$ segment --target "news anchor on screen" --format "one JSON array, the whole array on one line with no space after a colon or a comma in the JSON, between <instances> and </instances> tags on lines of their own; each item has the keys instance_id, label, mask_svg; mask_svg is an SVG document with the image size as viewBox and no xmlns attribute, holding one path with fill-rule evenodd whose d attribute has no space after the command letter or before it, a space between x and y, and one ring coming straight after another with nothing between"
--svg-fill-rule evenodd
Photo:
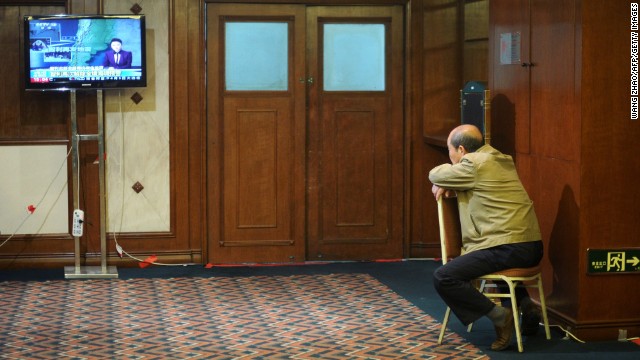
<instances>
[{"instance_id":1,"label":"news anchor on screen","mask_svg":"<svg viewBox=\"0 0 640 360\"><path fill-rule=\"evenodd\" d=\"M132 60L132 53L128 51L122 50L122 41L118 38L113 38L110 43L111 50L106 50L103 66L112 68L121 69L131 68Z\"/></svg>"}]
</instances>

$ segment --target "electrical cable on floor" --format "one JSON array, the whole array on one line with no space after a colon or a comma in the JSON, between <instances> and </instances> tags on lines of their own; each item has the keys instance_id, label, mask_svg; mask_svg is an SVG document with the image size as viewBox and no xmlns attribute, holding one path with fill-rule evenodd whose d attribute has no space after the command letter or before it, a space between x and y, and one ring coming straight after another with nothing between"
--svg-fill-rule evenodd
<instances>
[{"instance_id":1,"label":"electrical cable on floor","mask_svg":"<svg viewBox=\"0 0 640 360\"><path fill-rule=\"evenodd\" d=\"M549 327L556 327L560 329L565 333L565 337L562 339L567 339L571 338L578 342L583 343L585 343L585 341L581 340L574 335L568 330L559 325L549 325Z\"/></svg>"},{"instance_id":2,"label":"electrical cable on floor","mask_svg":"<svg viewBox=\"0 0 640 360\"><path fill-rule=\"evenodd\" d=\"M40 200L36 204L35 206L31 205L28 208L28 213L17 227L10 236L1 243L0 242L0 247L4 246L8 241L14 237L30 217L40 205L44 200L47 196L56 179L58 178L62 169L66 163L69 156L72 150L72 147L70 147L58 170L56 174L49 184ZM66 186L68 182L67 180L64 184ZM46 221L46 217L42 222Z\"/></svg>"}]
</instances>

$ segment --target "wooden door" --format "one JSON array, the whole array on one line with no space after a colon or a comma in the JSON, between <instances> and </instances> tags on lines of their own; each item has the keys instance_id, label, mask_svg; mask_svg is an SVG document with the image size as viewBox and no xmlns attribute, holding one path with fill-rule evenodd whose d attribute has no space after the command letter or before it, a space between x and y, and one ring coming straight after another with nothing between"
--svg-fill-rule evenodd
<instances>
[{"instance_id":1,"label":"wooden door","mask_svg":"<svg viewBox=\"0 0 640 360\"><path fill-rule=\"evenodd\" d=\"M252 262L285 262L311 260L397 258L402 256L403 191L402 138L403 128L402 7L307 7L300 5L208 4L207 9L207 149L208 239L207 260L216 263ZM341 87L340 78L323 70L325 52L321 50L328 30L332 47L340 45L344 35L369 38L373 32L375 44L364 51L376 51L379 59L374 89L367 88L370 78L355 78L366 87L355 89ZM341 26L364 26L364 33L354 32L341 33ZM326 91L325 74L333 82ZM333 54L325 59L336 59Z\"/></svg>"},{"instance_id":2,"label":"wooden door","mask_svg":"<svg viewBox=\"0 0 640 360\"><path fill-rule=\"evenodd\" d=\"M304 78L305 15L303 6L211 4L207 7L207 120L208 246L208 260L214 263L303 261L305 251L304 220L305 84L298 78Z\"/></svg>"},{"instance_id":3,"label":"wooden door","mask_svg":"<svg viewBox=\"0 0 640 360\"><path fill-rule=\"evenodd\" d=\"M403 221L403 167L402 163L403 105L403 28L402 7L310 7L307 11L308 78L314 81L309 85L308 174L308 260L355 260L402 257Z\"/></svg>"}]
</instances>

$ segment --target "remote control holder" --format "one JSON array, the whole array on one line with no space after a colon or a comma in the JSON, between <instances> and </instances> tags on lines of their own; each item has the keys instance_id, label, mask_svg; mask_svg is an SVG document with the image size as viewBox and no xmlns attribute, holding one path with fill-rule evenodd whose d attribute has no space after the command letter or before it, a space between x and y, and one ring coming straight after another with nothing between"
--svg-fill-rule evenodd
<instances>
[{"instance_id":1,"label":"remote control holder","mask_svg":"<svg viewBox=\"0 0 640 360\"><path fill-rule=\"evenodd\" d=\"M83 234L84 210L77 209L73 211L72 236L76 237L81 237Z\"/></svg>"}]
</instances>

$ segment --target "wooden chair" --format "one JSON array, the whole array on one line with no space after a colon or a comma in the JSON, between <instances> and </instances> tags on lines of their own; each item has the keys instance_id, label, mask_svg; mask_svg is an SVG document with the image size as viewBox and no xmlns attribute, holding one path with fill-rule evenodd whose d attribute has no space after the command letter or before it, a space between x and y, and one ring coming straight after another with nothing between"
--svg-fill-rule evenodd
<instances>
[{"instance_id":1,"label":"wooden chair","mask_svg":"<svg viewBox=\"0 0 640 360\"><path fill-rule=\"evenodd\" d=\"M537 288L540 300L540 304L546 337L547 339L551 339L543 289L540 265L529 268L513 268L483 276L477 279L481 284L478 290L490 298L510 298L513 312L516 338L519 352L523 352L522 337L520 332L519 313L516 302L515 293L516 286L520 284L529 288ZM443 196L438 202L438 213L442 258L443 266L449 259L460 255L462 245L457 201L455 197L446 198ZM438 341L438 345L442 342L451 311L447 306ZM497 287L496 282L503 281L509 288L508 294L495 291L487 293L488 289ZM469 324L468 330L470 332L473 324Z\"/></svg>"}]
</instances>

